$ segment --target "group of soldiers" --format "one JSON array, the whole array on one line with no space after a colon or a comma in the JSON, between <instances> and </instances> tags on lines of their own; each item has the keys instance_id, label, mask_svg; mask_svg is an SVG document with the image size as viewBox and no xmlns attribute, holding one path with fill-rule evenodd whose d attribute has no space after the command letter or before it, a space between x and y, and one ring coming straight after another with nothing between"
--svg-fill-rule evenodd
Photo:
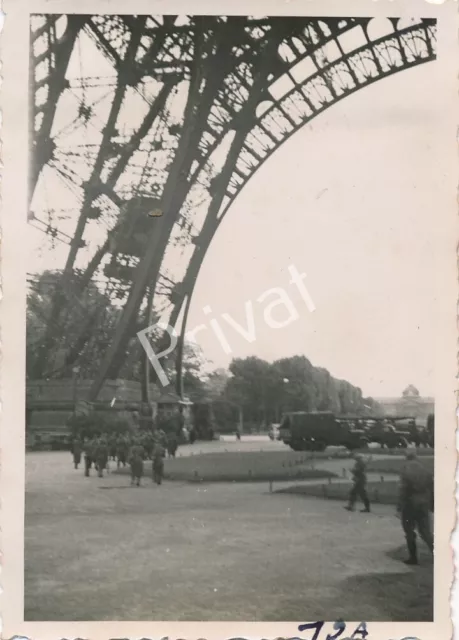
<instances>
[{"instance_id":1,"label":"group of soldiers","mask_svg":"<svg viewBox=\"0 0 459 640\"><path fill-rule=\"evenodd\" d=\"M433 555L433 536L430 513L434 507L434 486L433 475L425 465L419 461L415 452L408 452L406 456L406 462L400 475L400 484L397 508L397 513L400 518L405 537L408 550L408 557L404 562L409 565L418 565L417 532ZM355 457L355 464L352 471L353 477L353 485L350 492L348 505L344 508L350 511L354 511L357 498L362 500L364 507L363 512L369 513L371 509L366 487L367 480L366 469L366 463L362 455L358 454Z\"/></svg>"},{"instance_id":2,"label":"group of soldiers","mask_svg":"<svg viewBox=\"0 0 459 640\"><path fill-rule=\"evenodd\" d=\"M134 435L128 434L103 434L90 438L74 438L71 450L75 469L78 469L83 456L84 462L85 477L90 477L90 471L93 466L99 477L103 477L104 470L108 471L110 460L115 461L118 469L129 464L131 472L131 484L139 486L144 473L144 461L148 459L152 461L153 479L158 485L162 483L166 453L171 457L175 457L178 446L178 438L175 433L166 434L162 429L155 432L146 432Z\"/></svg>"}]
</instances>

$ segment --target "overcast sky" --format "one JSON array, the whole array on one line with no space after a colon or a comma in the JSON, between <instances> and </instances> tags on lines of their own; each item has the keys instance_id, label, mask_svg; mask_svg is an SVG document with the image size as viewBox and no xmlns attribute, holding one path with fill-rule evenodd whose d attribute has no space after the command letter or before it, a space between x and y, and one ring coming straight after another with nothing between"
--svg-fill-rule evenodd
<instances>
[{"instance_id":1,"label":"overcast sky","mask_svg":"<svg viewBox=\"0 0 459 640\"><path fill-rule=\"evenodd\" d=\"M433 395L434 311L435 289L433 242L436 216L442 207L436 187L435 159L442 142L436 131L441 114L434 63L430 63L373 84L336 104L291 138L259 170L237 198L218 231L206 257L195 290L188 326L191 330L202 323L209 327L197 336L206 358L216 367L228 365L232 357L255 355L270 360L304 353L315 365L325 367L335 376L359 385L367 396L398 396L409 383L415 384L423 395ZM256 300L274 286L284 289L299 318L283 328L274 329L267 325L262 312L275 298L273 293L260 303ZM42 233L30 227L30 271L62 267L68 247L61 244L51 254ZM76 206L58 178L48 178L48 187L38 191L43 206ZM290 281L290 265L307 274L305 284L316 308L312 313ZM106 64L89 41L81 50L87 58L93 51L92 65L102 75L109 73ZM250 327L250 305L253 309L255 340L249 342L221 315L226 314L246 332ZM226 353L208 322L217 319L232 352ZM279 305L271 314L280 323L294 312ZM101 242L104 234L95 227L85 235ZM74 223L70 218L59 225L70 233ZM75 75L79 75L79 57L74 57Z\"/></svg>"},{"instance_id":2,"label":"overcast sky","mask_svg":"<svg viewBox=\"0 0 459 640\"><path fill-rule=\"evenodd\" d=\"M441 205L436 194L435 154L439 152L435 129L440 112L435 102L435 62L378 82L333 106L286 142L249 182L224 220L208 252L197 283L189 319L190 329L204 322L209 328L198 335L204 354L219 366L226 366L232 358L253 355L269 360L303 353L316 365L326 367L333 374L361 387L365 395L398 396L409 383L415 384L423 395L433 394L434 312L435 290L433 244L435 217ZM272 329L264 321L263 310L276 296L257 302L261 294L273 287L285 288L300 317L284 328ZM308 274L305 283L317 310L311 313L296 288L290 284L289 264ZM253 303L256 340L250 343L220 315L226 313L243 328L249 328L246 303ZM233 352L226 354L208 323L216 318ZM281 322L291 313L280 305L271 315ZM213 313L207 316L202 310L209 305Z\"/></svg>"}]
</instances>

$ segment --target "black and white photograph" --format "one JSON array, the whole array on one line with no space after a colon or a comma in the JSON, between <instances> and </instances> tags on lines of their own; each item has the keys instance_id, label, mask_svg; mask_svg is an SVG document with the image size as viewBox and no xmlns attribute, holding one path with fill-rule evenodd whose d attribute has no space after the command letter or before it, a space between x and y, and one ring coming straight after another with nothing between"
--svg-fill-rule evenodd
<instances>
[{"instance_id":1,"label":"black and white photograph","mask_svg":"<svg viewBox=\"0 0 459 640\"><path fill-rule=\"evenodd\" d=\"M446 127L455 96L445 81L448 56L436 7L425 3L385 4L381 12L370 2L340 14L327 3L303 3L297 16L266 12L261 3L210 14L193 10L193 2L157 12L109 9L108 1L66 12L64 1L35 12L31 1L28 16L28 75L21 91L27 103L27 173L17 187L27 203L21 235L24 300L23 403L14 407L24 426L18 458L24 478L23 622L298 622L282 633L312 639L389 637L370 632L374 623L450 623L447 595L452 578L450 540L454 518L454 380L447 377L453 361L455 296L445 303L448 287L454 280L456 166L446 167L454 156L454 127ZM439 374L439 363L449 347L452 356Z\"/></svg>"}]
</instances>

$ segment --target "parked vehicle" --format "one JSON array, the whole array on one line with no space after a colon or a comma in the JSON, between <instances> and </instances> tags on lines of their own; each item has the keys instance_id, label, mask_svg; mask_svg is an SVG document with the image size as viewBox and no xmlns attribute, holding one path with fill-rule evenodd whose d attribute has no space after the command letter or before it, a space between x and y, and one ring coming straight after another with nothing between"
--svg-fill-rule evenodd
<instances>
[{"instance_id":1,"label":"parked vehicle","mask_svg":"<svg viewBox=\"0 0 459 640\"><path fill-rule=\"evenodd\" d=\"M323 451L329 446L343 446L351 450L367 447L369 441L366 433L355 418L337 417L332 412L289 412L284 415L280 428L280 439L296 451Z\"/></svg>"},{"instance_id":2,"label":"parked vehicle","mask_svg":"<svg viewBox=\"0 0 459 640\"><path fill-rule=\"evenodd\" d=\"M279 429L279 440L285 444L290 446L291 436L290 421L286 413L282 418Z\"/></svg>"},{"instance_id":3,"label":"parked vehicle","mask_svg":"<svg viewBox=\"0 0 459 640\"><path fill-rule=\"evenodd\" d=\"M367 421L366 430L367 436L369 441L379 444L383 448L407 448L410 441L409 438L409 431L398 431L390 421L386 419L376 419Z\"/></svg>"},{"instance_id":4,"label":"parked vehicle","mask_svg":"<svg viewBox=\"0 0 459 640\"><path fill-rule=\"evenodd\" d=\"M398 432L402 434L407 440L411 444L417 447L426 447L431 446L430 442L429 433L426 427L421 425L417 424L415 418L399 418L397 417L392 419L392 422Z\"/></svg>"},{"instance_id":5,"label":"parked vehicle","mask_svg":"<svg viewBox=\"0 0 459 640\"><path fill-rule=\"evenodd\" d=\"M397 416L387 416L366 420L366 427L370 441L378 444L382 447L393 448L401 447L404 448L410 445L418 447L426 446L431 446L428 429L416 423L415 417Z\"/></svg>"}]
</instances>

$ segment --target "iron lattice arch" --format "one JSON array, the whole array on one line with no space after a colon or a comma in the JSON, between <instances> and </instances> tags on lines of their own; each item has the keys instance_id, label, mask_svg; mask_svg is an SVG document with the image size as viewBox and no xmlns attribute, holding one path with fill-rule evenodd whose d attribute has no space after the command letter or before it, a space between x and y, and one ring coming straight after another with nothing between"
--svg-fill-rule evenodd
<instances>
[{"instance_id":1,"label":"iron lattice arch","mask_svg":"<svg viewBox=\"0 0 459 640\"><path fill-rule=\"evenodd\" d=\"M135 334L157 313L166 313L172 326L179 325L180 340L177 358L179 373L187 315L194 285L209 244L228 210L249 179L288 138L326 109L351 94L385 77L435 59L436 23L431 19L312 18L188 17L37 15L31 19L31 110L30 223L48 234L52 241L67 245L60 285L54 292L51 310L34 369L36 378L51 374L50 357L61 339L60 318L71 310L91 282L118 304L120 314L97 372L91 398L95 399L106 377L118 377ZM82 324L82 334L66 355L63 368L75 366L105 320L103 313L97 313ZM59 189L49 188L59 180ZM155 210L160 216L148 216Z\"/></svg>"}]
</instances>

